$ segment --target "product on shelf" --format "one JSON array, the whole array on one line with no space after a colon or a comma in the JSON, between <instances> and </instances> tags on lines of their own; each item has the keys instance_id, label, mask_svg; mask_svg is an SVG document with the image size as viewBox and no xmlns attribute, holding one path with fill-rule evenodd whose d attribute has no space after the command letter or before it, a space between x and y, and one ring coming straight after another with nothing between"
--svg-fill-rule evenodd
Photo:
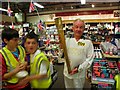
<instances>
[{"instance_id":1,"label":"product on shelf","mask_svg":"<svg viewBox=\"0 0 120 90\"><path fill-rule=\"evenodd\" d=\"M99 88L102 87L111 87L111 85L115 85L115 80L114 79L115 75L119 73L119 72L116 61L110 61L106 59L95 59L93 63L92 70L91 82L94 84L97 84ZM106 83L105 86L100 83Z\"/></svg>"},{"instance_id":2,"label":"product on shelf","mask_svg":"<svg viewBox=\"0 0 120 90\"><path fill-rule=\"evenodd\" d=\"M97 48L94 49L95 57L96 58L102 58L102 56L101 49Z\"/></svg>"},{"instance_id":3,"label":"product on shelf","mask_svg":"<svg viewBox=\"0 0 120 90\"><path fill-rule=\"evenodd\" d=\"M98 83L98 89L101 88L99 89L103 88L107 88L108 90L111 89L112 85L107 83Z\"/></svg>"}]
</instances>

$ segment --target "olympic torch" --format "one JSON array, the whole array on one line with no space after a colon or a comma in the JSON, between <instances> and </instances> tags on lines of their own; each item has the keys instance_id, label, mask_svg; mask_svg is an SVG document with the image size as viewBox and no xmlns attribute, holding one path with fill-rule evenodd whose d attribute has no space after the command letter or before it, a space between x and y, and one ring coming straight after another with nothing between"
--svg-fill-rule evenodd
<instances>
[{"instance_id":1,"label":"olympic torch","mask_svg":"<svg viewBox=\"0 0 120 90\"><path fill-rule=\"evenodd\" d=\"M55 22L57 28L58 34L60 38L59 42L60 40L60 46L61 44L64 54L65 58L68 71L69 74L71 70L70 63L68 56L66 45L65 39L64 32L62 24L62 19L61 18L57 18L56 17Z\"/></svg>"}]
</instances>

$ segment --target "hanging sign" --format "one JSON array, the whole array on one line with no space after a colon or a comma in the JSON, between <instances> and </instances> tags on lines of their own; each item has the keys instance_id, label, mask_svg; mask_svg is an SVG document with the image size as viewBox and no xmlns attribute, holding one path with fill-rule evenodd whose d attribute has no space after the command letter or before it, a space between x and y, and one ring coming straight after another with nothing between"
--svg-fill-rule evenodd
<instances>
[{"instance_id":1,"label":"hanging sign","mask_svg":"<svg viewBox=\"0 0 120 90\"><path fill-rule=\"evenodd\" d=\"M114 17L120 17L120 10L114 10L113 15L114 13Z\"/></svg>"}]
</instances>

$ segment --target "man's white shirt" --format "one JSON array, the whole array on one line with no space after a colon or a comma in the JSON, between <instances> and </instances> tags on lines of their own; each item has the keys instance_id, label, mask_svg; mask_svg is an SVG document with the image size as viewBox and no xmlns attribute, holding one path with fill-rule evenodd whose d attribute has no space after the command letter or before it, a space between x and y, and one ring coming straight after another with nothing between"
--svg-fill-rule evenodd
<instances>
[{"instance_id":1,"label":"man's white shirt","mask_svg":"<svg viewBox=\"0 0 120 90\"><path fill-rule=\"evenodd\" d=\"M64 71L64 75L72 79L74 76L74 78L77 77L75 78L86 77L82 75L85 75L81 73L85 73L85 70L84 69L89 68L87 67L88 63L90 66L92 62L94 57L94 50L92 42L89 40L79 39L81 40L76 41L76 39L74 38L66 38L66 45L67 49L68 57L70 61L71 70L72 69L73 69L78 66L79 66L78 70L79 71L79 69L83 69L83 71L80 73L79 72L75 74L73 75L68 74L66 63L65 62Z\"/></svg>"}]
</instances>

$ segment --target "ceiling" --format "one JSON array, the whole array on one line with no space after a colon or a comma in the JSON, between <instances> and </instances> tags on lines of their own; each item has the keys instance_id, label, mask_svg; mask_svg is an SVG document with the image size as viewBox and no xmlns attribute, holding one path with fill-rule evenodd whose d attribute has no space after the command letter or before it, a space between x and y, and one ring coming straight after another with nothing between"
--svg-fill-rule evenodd
<instances>
[{"instance_id":1,"label":"ceiling","mask_svg":"<svg viewBox=\"0 0 120 90\"><path fill-rule=\"evenodd\" d=\"M91 6L93 3L95 6L95 8L107 9L106 8L110 9L110 7L118 7L119 10L120 8L120 1L118 2L88 2L84 5L80 5L82 4L80 2L76 2L72 1L74 2L70 1L72 2L36 2L38 3L44 6L44 7L43 9L36 7L37 8L37 11L35 11L34 11L31 13L29 13L29 8L30 2L10 2L10 7L13 12L14 12L13 14L14 16L14 13L22 12L27 14L26 15L30 16L31 15L37 15L37 13L38 10L39 14L45 14L54 13L61 12L65 12L69 11L70 12L74 11L83 10L87 9L88 11L88 8L92 10L93 8ZM1 7L5 9L7 9L8 5L8 3L6 2L2 2ZM6 12L2 12L2 14L7 14ZM106 0L108 1L110 0ZM102 8L103 7L105 8Z\"/></svg>"}]
</instances>

